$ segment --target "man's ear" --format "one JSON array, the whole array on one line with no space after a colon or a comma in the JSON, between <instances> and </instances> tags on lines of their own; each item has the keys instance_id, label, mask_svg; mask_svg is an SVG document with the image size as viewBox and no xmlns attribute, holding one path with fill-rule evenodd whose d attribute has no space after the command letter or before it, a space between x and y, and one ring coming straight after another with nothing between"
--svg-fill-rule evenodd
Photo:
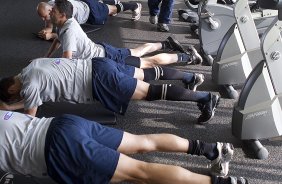
<instances>
[{"instance_id":1,"label":"man's ear","mask_svg":"<svg viewBox=\"0 0 282 184\"><path fill-rule=\"evenodd\" d=\"M67 17L65 13L61 13L60 19L61 18L66 18L67 20Z\"/></svg>"},{"instance_id":2,"label":"man's ear","mask_svg":"<svg viewBox=\"0 0 282 184\"><path fill-rule=\"evenodd\" d=\"M16 94L18 91L17 87L15 86L17 85L12 84L14 85L11 85L8 89L8 93L11 94Z\"/></svg>"}]
</instances>

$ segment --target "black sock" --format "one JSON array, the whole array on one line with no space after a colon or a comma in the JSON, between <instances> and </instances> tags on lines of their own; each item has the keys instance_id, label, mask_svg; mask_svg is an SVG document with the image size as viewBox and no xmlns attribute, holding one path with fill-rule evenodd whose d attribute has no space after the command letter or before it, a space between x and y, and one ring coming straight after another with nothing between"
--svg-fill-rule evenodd
<instances>
[{"instance_id":1,"label":"black sock","mask_svg":"<svg viewBox=\"0 0 282 184\"><path fill-rule=\"evenodd\" d=\"M151 80L181 80L186 83L190 83L193 82L194 78L194 74L193 73L183 72L172 68L164 67L157 66L157 67L145 69L143 70L144 72L144 81L147 82Z\"/></svg>"},{"instance_id":2,"label":"black sock","mask_svg":"<svg viewBox=\"0 0 282 184\"><path fill-rule=\"evenodd\" d=\"M125 11L129 10L133 11L138 7L137 3L129 2L118 2L116 5L117 9L117 13L119 13L121 11Z\"/></svg>"},{"instance_id":3,"label":"black sock","mask_svg":"<svg viewBox=\"0 0 282 184\"><path fill-rule=\"evenodd\" d=\"M202 155L206 157L207 159L212 160L216 159L219 153L218 154L217 145L216 143L207 143L202 141L196 140L189 140L189 147L187 152L188 154L201 156Z\"/></svg>"},{"instance_id":4,"label":"black sock","mask_svg":"<svg viewBox=\"0 0 282 184\"><path fill-rule=\"evenodd\" d=\"M162 100L181 101L186 101L201 102L206 102L206 98L210 99L209 98L209 94L208 92L198 91L192 91L179 86L169 84L155 85L151 84L149 87L148 94L147 92L146 100L150 101L155 100Z\"/></svg>"},{"instance_id":5,"label":"black sock","mask_svg":"<svg viewBox=\"0 0 282 184\"><path fill-rule=\"evenodd\" d=\"M190 56L188 54L184 53L177 53L178 58L178 62L188 62L190 58Z\"/></svg>"},{"instance_id":6,"label":"black sock","mask_svg":"<svg viewBox=\"0 0 282 184\"><path fill-rule=\"evenodd\" d=\"M161 42L162 46L161 50L162 48L162 50L171 49L171 47L168 41L164 40L166 41L163 41Z\"/></svg>"},{"instance_id":7,"label":"black sock","mask_svg":"<svg viewBox=\"0 0 282 184\"><path fill-rule=\"evenodd\" d=\"M224 177L226 178L222 177L218 177L214 175L210 176L212 177L212 184L230 184L231 182L231 178L229 177Z\"/></svg>"}]
</instances>

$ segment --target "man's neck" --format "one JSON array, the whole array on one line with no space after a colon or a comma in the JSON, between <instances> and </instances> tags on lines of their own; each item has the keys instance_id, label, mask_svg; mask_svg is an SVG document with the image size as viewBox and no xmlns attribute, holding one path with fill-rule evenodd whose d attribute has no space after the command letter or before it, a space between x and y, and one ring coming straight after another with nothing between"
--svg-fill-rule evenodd
<instances>
[{"instance_id":1,"label":"man's neck","mask_svg":"<svg viewBox=\"0 0 282 184\"><path fill-rule=\"evenodd\" d=\"M65 19L61 21L60 22L58 26L60 28L64 26L64 25L68 19Z\"/></svg>"}]
</instances>

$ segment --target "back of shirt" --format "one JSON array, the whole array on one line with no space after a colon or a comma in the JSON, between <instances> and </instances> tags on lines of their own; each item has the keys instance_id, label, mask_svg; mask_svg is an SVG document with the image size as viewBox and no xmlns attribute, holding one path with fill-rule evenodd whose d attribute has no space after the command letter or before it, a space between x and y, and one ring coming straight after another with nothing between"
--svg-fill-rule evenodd
<instances>
[{"instance_id":1,"label":"back of shirt","mask_svg":"<svg viewBox=\"0 0 282 184\"><path fill-rule=\"evenodd\" d=\"M47 170L44 155L44 151L46 135L49 125L53 118L43 118L41 119L24 114L8 111L0 111L0 168L5 171L14 173L18 173L26 175L31 175L39 177L45 177Z\"/></svg>"},{"instance_id":2,"label":"back of shirt","mask_svg":"<svg viewBox=\"0 0 282 184\"><path fill-rule=\"evenodd\" d=\"M63 52L70 51L72 51L72 57L78 59L91 59L95 57L105 57L105 50L103 46L98 44L96 44L91 40L90 40L77 22L74 18L70 18L72 19L68 19L60 29L58 29L58 39L60 42L62 46Z\"/></svg>"},{"instance_id":3,"label":"back of shirt","mask_svg":"<svg viewBox=\"0 0 282 184\"><path fill-rule=\"evenodd\" d=\"M22 86L21 95L24 99L24 108L29 109L40 106L44 102L52 101L53 102L63 101L75 103L93 103L92 86L92 60L80 60L61 58L39 58L32 61L27 67L23 69L20 75L21 80L23 85Z\"/></svg>"},{"instance_id":4,"label":"back of shirt","mask_svg":"<svg viewBox=\"0 0 282 184\"><path fill-rule=\"evenodd\" d=\"M81 24L85 23L88 19L90 11L90 10L87 4L82 1L76 0L68 0L73 6L73 16L77 21L80 25Z\"/></svg>"}]
</instances>

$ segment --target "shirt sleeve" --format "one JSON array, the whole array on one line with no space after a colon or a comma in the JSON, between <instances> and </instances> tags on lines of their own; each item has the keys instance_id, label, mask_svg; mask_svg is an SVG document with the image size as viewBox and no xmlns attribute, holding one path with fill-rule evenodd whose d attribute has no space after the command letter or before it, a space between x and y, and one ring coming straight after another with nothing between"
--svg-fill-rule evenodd
<instances>
[{"instance_id":1,"label":"shirt sleeve","mask_svg":"<svg viewBox=\"0 0 282 184\"><path fill-rule=\"evenodd\" d=\"M30 109L42 105L42 100L40 96L39 90L31 84L23 84L23 89L22 87L21 95L24 99L24 109Z\"/></svg>"},{"instance_id":2,"label":"shirt sleeve","mask_svg":"<svg viewBox=\"0 0 282 184\"><path fill-rule=\"evenodd\" d=\"M76 39L76 35L75 35L73 30L69 29L67 29L62 33L61 37L62 37L61 41L62 39L62 46L63 52L69 51L76 52L77 50L76 44L77 46Z\"/></svg>"}]
</instances>

